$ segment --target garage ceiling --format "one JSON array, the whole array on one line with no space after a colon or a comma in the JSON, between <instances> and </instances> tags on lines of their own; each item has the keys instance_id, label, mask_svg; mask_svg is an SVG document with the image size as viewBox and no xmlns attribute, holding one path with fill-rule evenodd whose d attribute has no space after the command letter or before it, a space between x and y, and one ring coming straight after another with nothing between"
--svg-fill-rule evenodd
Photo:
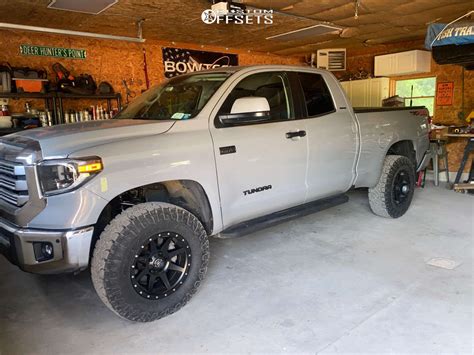
<instances>
[{"instance_id":1,"label":"garage ceiling","mask_svg":"<svg viewBox=\"0 0 474 355\"><path fill-rule=\"evenodd\" d=\"M427 24L434 22L449 22L474 8L472 1L458 0L361 0L357 20L355 16L355 0L240 0L248 6L276 11L273 25L258 25L204 24L201 20L201 12L210 7L210 1L204 0L122 0L98 15L62 11L48 8L49 0L0 0L0 10L3 22L135 37L137 33L135 23L141 18L145 19L143 30L143 38L246 49L283 55L294 55L307 54L321 48L340 47L350 48L424 38ZM287 41L265 38L315 25L324 22L345 28L342 32L308 37Z\"/></svg>"}]
</instances>

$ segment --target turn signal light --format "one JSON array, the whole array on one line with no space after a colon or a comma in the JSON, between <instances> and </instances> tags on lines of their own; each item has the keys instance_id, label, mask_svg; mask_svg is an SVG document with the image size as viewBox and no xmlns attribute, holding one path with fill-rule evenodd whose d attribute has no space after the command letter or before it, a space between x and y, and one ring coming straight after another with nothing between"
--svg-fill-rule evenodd
<instances>
[{"instance_id":1,"label":"turn signal light","mask_svg":"<svg viewBox=\"0 0 474 355\"><path fill-rule=\"evenodd\" d=\"M93 173L101 171L103 169L102 162L100 161L94 161L92 162L86 162L86 164L78 166L78 172L81 173Z\"/></svg>"}]
</instances>

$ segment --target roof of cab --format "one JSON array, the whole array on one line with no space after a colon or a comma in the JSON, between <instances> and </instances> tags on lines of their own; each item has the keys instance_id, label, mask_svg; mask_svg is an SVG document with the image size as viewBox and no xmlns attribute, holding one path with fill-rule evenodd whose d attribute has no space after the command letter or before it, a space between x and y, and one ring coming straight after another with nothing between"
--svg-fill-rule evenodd
<instances>
[{"instance_id":1,"label":"roof of cab","mask_svg":"<svg viewBox=\"0 0 474 355\"><path fill-rule=\"evenodd\" d=\"M320 73L326 71L322 69L319 69L307 66L285 65L251 65L247 66L233 66L219 67L211 69L204 70L200 71L190 72L182 75L187 75L211 73L217 73L215 72L224 73L235 73L243 71L248 72L246 71L251 71L260 69L263 70L267 70L298 71L307 71L309 70Z\"/></svg>"},{"instance_id":2,"label":"roof of cab","mask_svg":"<svg viewBox=\"0 0 474 355\"><path fill-rule=\"evenodd\" d=\"M316 71L322 71L321 69L317 69L312 67L305 66L289 65L250 65L246 66L230 66L213 68L213 69L204 70L201 72L211 72L216 71L235 72L247 69L274 69L291 70L312 69Z\"/></svg>"}]
</instances>

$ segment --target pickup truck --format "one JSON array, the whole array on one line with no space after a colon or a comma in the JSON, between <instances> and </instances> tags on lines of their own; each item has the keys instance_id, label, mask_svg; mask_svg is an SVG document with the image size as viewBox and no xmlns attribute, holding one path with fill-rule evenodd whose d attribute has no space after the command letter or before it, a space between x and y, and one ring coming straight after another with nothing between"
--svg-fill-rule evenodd
<instances>
[{"instance_id":1,"label":"pickup truck","mask_svg":"<svg viewBox=\"0 0 474 355\"><path fill-rule=\"evenodd\" d=\"M250 66L221 68L179 76L149 90L136 99L113 119L75 123L25 131L0 138L0 248L5 256L24 271L43 274L78 272L90 267L94 287L104 304L121 317L134 321L152 321L177 311L192 297L205 277L209 258L209 236L232 237L302 214L306 214L347 201L346 192L354 188L367 187L371 211L383 217L398 218L408 210L414 193L416 171L424 167L428 159L429 138L428 113L425 107L353 109L335 77L329 72L306 67L280 66Z\"/></svg>"}]
</instances>

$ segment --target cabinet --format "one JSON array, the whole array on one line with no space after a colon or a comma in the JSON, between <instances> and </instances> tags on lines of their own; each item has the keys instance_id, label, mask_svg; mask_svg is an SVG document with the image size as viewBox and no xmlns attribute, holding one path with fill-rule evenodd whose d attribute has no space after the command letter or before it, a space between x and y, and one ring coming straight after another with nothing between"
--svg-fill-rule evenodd
<instances>
[{"instance_id":1,"label":"cabinet","mask_svg":"<svg viewBox=\"0 0 474 355\"><path fill-rule=\"evenodd\" d=\"M374 76L396 76L430 72L431 68L431 53L427 51L417 50L413 50L404 52L375 56L374 61Z\"/></svg>"},{"instance_id":2,"label":"cabinet","mask_svg":"<svg viewBox=\"0 0 474 355\"><path fill-rule=\"evenodd\" d=\"M382 100L389 97L389 92L390 78L371 78L371 79L347 81L341 82L342 87L351 102L353 107L382 107Z\"/></svg>"}]
</instances>

